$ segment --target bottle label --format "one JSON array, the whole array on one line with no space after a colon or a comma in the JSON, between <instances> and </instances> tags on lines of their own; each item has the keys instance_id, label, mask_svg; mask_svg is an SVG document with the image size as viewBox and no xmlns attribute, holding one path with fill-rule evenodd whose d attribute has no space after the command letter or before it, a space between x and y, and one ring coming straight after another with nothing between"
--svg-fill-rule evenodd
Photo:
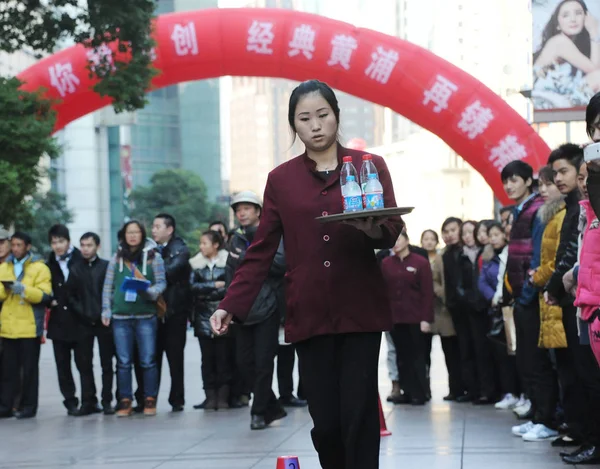
<instances>
[{"instance_id":1,"label":"bottle label","mask_svg":"<svg viewBox=\"0 0 600 469\"><path fill-rule=\"evenodd\" d=\"M356 196L347 196L343 198L343 204L344 212L350 212L359 211L363 210L363 200L361 194Z\"/></svg>"},{"instance_id":2,"label":"bottle label","mask_svg":"<svg viewBox=\"0 0 600 469\"><path fill-rule=\"evenodd\" d=\"M368 210L378 210L384 208L384 204L383 193L379 192L374 192L376 193L371 193L365 194L365 208Z\"/></svg>"}]
</instances>

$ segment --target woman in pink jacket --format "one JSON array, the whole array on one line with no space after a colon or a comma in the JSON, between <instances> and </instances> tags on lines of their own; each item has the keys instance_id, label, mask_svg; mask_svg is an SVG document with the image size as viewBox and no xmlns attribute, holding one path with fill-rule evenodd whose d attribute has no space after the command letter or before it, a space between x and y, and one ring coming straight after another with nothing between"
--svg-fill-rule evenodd
<instances>
[{"instance_id":1,"label":"woman in pink jacket","mask_svg":"<svg viewBox=\"0 0 600 469\"><path fill-rule=\"evenodd\" d=\"M575 305L579 307L581 312L581 318L590 325L589 329L590 343L598 364L600 365L600 246L600 225L589 200L580 200L580 204L585 211L587 223L584 232L577 278L577 292Z\"/></svg>"}]
</instances>

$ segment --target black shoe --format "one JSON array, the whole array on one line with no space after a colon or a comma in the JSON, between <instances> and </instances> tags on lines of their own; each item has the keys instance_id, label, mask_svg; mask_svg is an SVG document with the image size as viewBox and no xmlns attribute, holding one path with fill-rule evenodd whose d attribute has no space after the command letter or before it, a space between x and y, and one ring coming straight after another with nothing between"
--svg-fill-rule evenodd
<instances>
[{"instance_id":1,"label":"black shoe","mask_svg":"<svg viewBox=\"0 0 600 469\"><path fill-rule=\"evenodd\" d=\"M265 420L266 419L262 416L256 415L252 415L250 428L252 429L250 430L261 430L266 429L268 425Z\"/></svg>"},{"instance_id":2,"label":"black shoe","mask_svg":"<svg viewBox=\"0 0 600 469\"><path fill-rule=\"evenodd\" d=\"M14 412L15 418L20 420L23 419L28 419L36 417L36 413L34 410L28 409L26 410Z\"/></svg>"},{"instance_id":3,"label":"black shoe","mask_svg":"<svg viewBox=\"0 0 600 469\"><path fill-rule=\"evenodd\" d=\"M139 404L133 408L134 413L138 413L139 414L144 412L144 406L143 404Z\"/></svg>"},{"instance_id":4,"label":"black shoe","mask_svg":"<svg viewBox=\"0 0 600 469\"><path fill-rule=\"evenodd\" d=\"M235 399L231 399L229 405L230 409L237 409L241 408L248 407L248 404L244 403L240 398L233 398ZM205 403L201 404L203 406L204 404Z\"/></svg>"},{"instance_id":5,"label":"black shoe","mask_svg":"<svg viewBox=\"0 0 600 469\"><path fill-rule=\"evenodd\" d=\"M205 399L202 403L198 404L193 406L193 408L197 410L204 409L206 401Z\"/></svg>"},{"instance_id":6,"label":"black shoe","mask_svg":"<svg viewBox=\"0 0 600 469\"><path fill-rule=\"evenodd\" d=\"M113 415L116 413L116 409L109 404L108 404L104 406L103 407L103 411L104 415L109 416Z\"/></svg>"},{"instance_id":7,"label":"black shoe","mask_svg":"<svg viewBox=\"0 0 600 469\"><path fill-rule=\"evenodd\" d=\"M264 418L266 425L270 425L273 422L284 418L288 415L286 411L281 407L276 409L272 412L267 413Z\"/></svg>"},{"instance_id":8,"label":"black shoe","mask_svg":"<svg viewBox=\"0 0 600 469\"><path fill-rule=\"evenodd\" d=\"M495 404L495 400L492 399L488 397L483 396L478 399L474 401L473 400L473 405L481 406Z\"/></svg>"},{"instance_id":9,"label":"black shoe","mask_svg":"<svg viewBox=\"0 0 600 469\"><path fill-rule=\"evenodd\" d=\"M443 398L443 400L448 402L455 401L457 399L455 395L451 393L448 394L448 395Z\"/></svg>"},{"instance_id":10,"label":"black shoe","mask_svg":"<svg viewBox=\"0 0 600 469\"><path fill-rule=\"evenodd\" d=\"M582 443L578 440L577 439L573 439L565 435L553 441L552 440L551 446L557 448L576 447L580 447ZM565 455L569 455L571 453L565 453ZM560 456L563 456L562 452Z\"/></svg>"},{"instance_id":11,"label":"black shoe","mask_svg":"<svg viewBox=\"0 0 600 469\"><path fill-rule=\"evenodd\" d=\"M576 449L572 451L561 451L559 454L561 458L566 457L571 457L576 456L578 455L588 447L587 445L578 445L577 449Z\"/></svg>"},{"instance_id":12,"label":"black shoe","mask_svg":"<svg viewBox=\"0 0 600 469\"><path fill-rule=\"evenodd\" d=\"M67 412L68 416L79 416L79 411L78 407L69 406L67 409Z\"/></svg>"},{"instance_id":13,"label":"black shoe","mask_svg":"<svg viewBox=\"0 0 600 469\"><path fill-rule=\"evenodd\" d=\"M465 403L472 402L476 399L471 395L469 394L466 394L459 396L456 398L456 402L459 403Z\"/></svg>"},{"instance_id":14,"label":"black shoe","mask_svg":"<svg viewBox=\"0 0 600 469\"><path fill-rule=\"evenodd\" d=\"M178 413L176 412L183 412L184 410L184 406L182 405L174 405L176 406L172 406L172 412Z\"/></svg>"},{"instance_id":15,"label":"black shoe","mask_svg":"<svg viewBox=\"0 0 600 469\"><path fill-rule=\"evenodd\" d=\"M424 406L426 402L425 400L421 399L412 399L411 401L411 405L414 406Z\"/></svg>"},{"instance_id":16,"label":"black shoe","mask_svg":"<svg viewBox=\"0 0 600 469\"><path fill-rule=\"evenodd\" d=\"M395 398L393 402L396 405L400 405L411 404L412 400L409 395L405 394L401 394L400 396Z\"/></svg>"},{"instance_id":17,"label":"black shoe","mask_svg":"<svg viewBox=\"0 0 600 469\"><path fill-rule=\"evenodd\" d=\"M596 464L600 463L600 446L585 446L576 454L562 457L563 462L574 465L581 465Z\"/></svg>"},{"instance_id":18,"label":"black shoe","mask_svg":"<svg viewBox=\"0 0 600 469\"><path fill-rule=\"evenodd\" d=\"M284 406L285 407L302 408L307 406L308 405L307 401L299 399L293 396L289 396L291 397L284 398L280 398L279 400L280 404Z\"/></svg>"},{"instance_id":19,"label":"black shoe","mask_svg":"<svg viewBox=\"0 0 600 469\"><path fill-rule=\"evenodd\" d=\"M1 408L0 409L0 418L12 418L14 415L14 413L12 409L8 409L8 408L3 407Z\"/></svg>"},{"instance_id":20,"label":"black shoe","mask_svg":"<svg viewBox=\"0 0 600 469\"><path fill-rule=\"evenodd\" d=\"M80 409L78 409L76 414L74 415L77 416L86 416L94 414L98 414L103 412L103 409L97 404L93 405L82 405Z\"/></svg>"}]
</instances>

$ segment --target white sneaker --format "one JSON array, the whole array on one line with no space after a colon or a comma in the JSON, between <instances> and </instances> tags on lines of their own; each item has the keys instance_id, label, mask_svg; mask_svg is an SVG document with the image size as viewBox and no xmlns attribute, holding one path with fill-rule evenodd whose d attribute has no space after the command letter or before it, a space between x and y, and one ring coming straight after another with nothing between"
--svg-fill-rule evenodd
<instances>
[{"instance_id":1,"label":"white sneaker","mask_svg":"<svg viewBox=\"0 0 600 469\"><path fill-rule=\"evenodd\" d=\"M524 405L525 405L527 399L526 398L524 394L521 394L521 395L518 401L513 408L514 409L515 409Z\"/></svg>"},{"instance_id":2,"label":"white sneaker","mask_svg":"<svg viewBox=\"0 0 600 469\"><path fill-rule=\"evenodd\" d=\"M525 404L522 406L514 408L513 410L517 416L521 418L525 416L530 411L532 406L531 401L527 400Z\"/></svg>"},{"instance_id":3,"label":"white sneaker","mask_svg":"<svg viewBox=\"0 0 600 469\"><path fill-rule=\"evenodd\" d=\"M519 425L512 427L512 434L518 437L521 437L530 431L535 427L535 423L534 425L532 421Z\"/></svg>"},{"instance_id":4,"label":"white sneaker","mask_svg":"<svg viewBox=\"0 0 600 469\"><path fill-rule=\"evenodd\" d=\"M523 440L528 442L532 442L552 440L556 439L559 435L558 431L549 428L542 424L536 424L530 431L523 435Z\"/></svg>"},{"instance_id":5,"label":"white sneaker","mask_svg":"<svg viewBox=\"0 0 600 469\"><path fill-rule=\"evenodd\" d=\"M515 396L514 395L509 393L510 394L506 394L502 400L495 404L495 408L499 410L508 410L514 408L519 401L519 399Z\"/></svg>"}]
</instances>

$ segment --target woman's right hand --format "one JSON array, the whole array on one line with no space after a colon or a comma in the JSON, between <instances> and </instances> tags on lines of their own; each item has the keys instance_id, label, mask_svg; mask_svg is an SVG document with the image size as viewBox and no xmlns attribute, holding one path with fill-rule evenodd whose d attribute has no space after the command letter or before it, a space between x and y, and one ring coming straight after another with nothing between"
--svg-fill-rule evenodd
<instances>
[{"instance_id":1,"label":"woman's right hand","mask_svg":"<svg viewBox=\"0 0 600 469\"><path fill-rule=\"evenodd\" d=\"M227 333L229 325L233 319L233 315L222 309L217 309L213 314L210 319L211 328L215 334L219 335L223 335Z\"/></svg>"},{"instance_id":2,"label":"woman's right hand","mask_svg":"<svg viewBox=\"0 0 600 469\"><path fill-rule=\"evenodd\" d=\"M102 324L106 327L110 326L111 319L110 318L102 317Z\"/></svg>"},{"instance_id":3,"label":"woman's right hand","mask_svg":"<svg viewBox=\"0 0 600 469\"><path fill-rule=\"evenodd\" d=\"M596 18L589 12L588 12L585 19L585 27L589 33L593 40L598 34L598 22Z\"/></svg>"},{"instance_id":4,"label":"woman's right hand","mask_svg":"<svg viewBox=\"0 0 600 469\"><path fill-rule=\"evenodd\" d=\"M226 284L226 282L224 281L216 281L215 284L215 288L220 289L225 288Z\"/></svg>"}]
</instances>

